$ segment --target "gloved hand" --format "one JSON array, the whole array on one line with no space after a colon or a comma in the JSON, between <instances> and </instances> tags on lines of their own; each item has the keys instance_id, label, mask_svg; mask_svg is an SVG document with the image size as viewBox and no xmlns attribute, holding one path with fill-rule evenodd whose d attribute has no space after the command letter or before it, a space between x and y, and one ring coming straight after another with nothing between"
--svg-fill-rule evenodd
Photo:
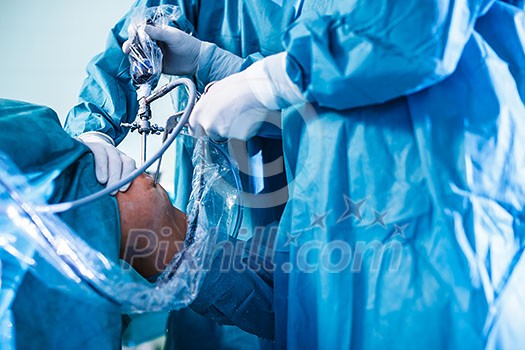
<instances>
[{"instance_id":1,"label":"gloved hand","mask_svg":"<svg viewBox=\"0 0 525 350\"><path fill-rule=\"evenodd\" d=\"M162 27L158 27L147 25L144 30L152 39L157 41L163 53L163 73L174 75L196 75L199 80L205 85L211 81L219 80L239 71L243 61L243 59L227 51L221 49L214 44L202 41L176 28L168 26ZM128 39L123 45L123 51L128 55L131 40L135 34L131 32ZM129 28L131 31L135 30L134 26Z\"/></svg>"},{"instance_id":2,"label":"gloved hand","mask_svg":"<svg viewBox=\"0 0 525 350\"><path fill-rule=\"evenodd\" d=\"M113 185L128 175L136 169L136 165L134 160L116 148L112 139L108 136L100 132L87 132L78 136L78 139L86 145L93 153L95 161L95 173L98 182L107 186ZM130 182L118 190L124 192L130 187ZM119 191L115 191L110 194L114 195Z\"/></svg>"},{"instance_id":3,"label":"gloved hand","mask_svg":"<svg viewBox=\"0 0 525 350\"><path fill-rule=\"evenodd\" d=\"M193 135L198 136L203 133L216 140L221 140L233 138L245 140L255 135L264 121L278 126L280 126L280 110L285 107L306 101L299 89L290 79L285 71L286 53L275 54L255 63L244 71L230 76L212 85L195 106L189 120L189 130Z\"/></svg>"}]
</instances>

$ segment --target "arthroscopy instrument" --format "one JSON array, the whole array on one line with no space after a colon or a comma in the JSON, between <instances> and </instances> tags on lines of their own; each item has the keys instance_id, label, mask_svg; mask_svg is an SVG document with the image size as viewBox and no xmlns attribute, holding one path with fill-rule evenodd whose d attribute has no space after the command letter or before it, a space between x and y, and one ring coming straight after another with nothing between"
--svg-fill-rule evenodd
<instances>
[{"instance_id":1,"label":"arthroscopy instrument","mask_svg":"<svg viewBox=\"0 0 525 350\"><path fill-rule=\"evenodd\" d=\"M97 199L114 191L128 183L148 169L155 161L159 160L185 126L198 97L194 83L189 78L178 78L153 91L159 81L162 69L162 52L156 43L147 36L142 26L131 40L129 57L130 65L130 74L133 82L137 89L138 110L136 120L132 123L122 123L121 126L128 128L132 131L137 130L141 135L141 147L142 163L140 167L114 185L91 195L74 201L38 207L36 211L55 212L53 213L63 212ZM188 100L184 110L168 118L164 128L150 122L152 117L150 104L171 92L175 88L182 85L186 88L188 95ZM147 161L146 157L147 137L151 134L159 134L164 131L163 143L160 149ZM160 161L155 176L155 184L158 179L158 173L160 166ZM148 19L147 24L153 24Z\"/></svg>"},{"instance_id":2,"label":"arthroscopy instrument","mask_svg":"<svg viewBox=\"0 0 525 350\"><path fill-rule=\"evenodd\" d=\"M113 185L83 198L74 201L47 205L42 205L35 208L37 212L60 213L90 202L117 190L147 170L154 162L158 160L157 168L154 177L154 183L157 184L159 176L162 156L181 132L186 126L192 110L200 95L196 90L195 84L189 78L178 78L153 91L160 78L162 67L162 53L157 44L142 31L138 33L132 41L130 47L130 74L137 89L137 98L139 106L136 119L133 123L122 123L122 127L129 127L131 131L136 130L141 134L141 152L143 164L130 174ZM185 86L187 93L187 101L184 109L167 118L165 126L161 127L149 121L152 117L150 104L166 95L178 86ZM204 149L203 157L210 157L213 152L220 155L227 163L232 172L233 187L240 191L242 186L238 174L234 171L236 167L224 149L210 140L210 146L214 151ZM157 134L164 133L160 149L147 161L146 157L146 150L147 136L151 134ZM242 221L242 199L238 196L237 221L231 234L235 237ZM204 88L205 93L213 83ZM201 181L196 183L203 185Z\"/></svg>"},{"instance_id":3,"label":"arthroscopy instrument","mask_svg":"<svg viewBox=\"0 0 525 350\"><path fill-rule=\"evenodd\" d=\"M187 105L183 111L181 116L175 126L171 128L170 134L157 152L148 160L142 165L126 177L122 179L112 186L107 187L100 191L86 197L73 201L37 207L37 211L58 213L63 212L92 201L109 194L120 188L131 181L144 172L157 160L162 156L181 132L188 120L191 112L195 104L197 95L195 86L192 81L186 78L181 78L173 81L156 90L149 96L145 100L148 104L165 95L176 87L181 85L185 86L189 96Z\"/></svg>"},{"instance_id":4,"label":"arthroscopy instrument","mask_svg":"<svg viewBox=\"0 0 525 350\"><path fill-rule=\"evenodd\" d=\"M167 86L155 93L151 95L151 89L156 86L160 77L160 71L156 65L154 54L160 51L154 42L150 40L141 40L138 32L131 42L129 47L130 51L130 72L132 80L137 89L137 94L138 108L137 119L132 123L121 123L122 127L129 128L131 132L136 130L142 136L141 141L141 161L143 165L146 160L147 154L147 138L149 134L158 135L165 129L155 124L151 124L150 120L152 117L150 105L153 101L161 97L170 92L173 87L169 89ZM148 56L147 52L151 52Z\"/></svg>"}]
</instances>

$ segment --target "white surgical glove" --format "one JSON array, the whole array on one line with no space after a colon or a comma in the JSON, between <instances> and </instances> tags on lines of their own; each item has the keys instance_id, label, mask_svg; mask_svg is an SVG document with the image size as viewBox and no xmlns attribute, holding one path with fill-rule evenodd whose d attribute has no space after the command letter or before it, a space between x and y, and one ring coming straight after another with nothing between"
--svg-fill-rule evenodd
<instances>
[{"instance_id":1,"label":"white surgical glove","mask_svg":"<svg viewBox=\"0 0 525 350\"><path fill-rule=\"evenodd\" d=\"M98 132L87 132L76 137L92 151L95 161L95 173L98 182L107 186L112 186L123 178L127 176L137 168L134 160L116 148L112 139L104 133ZM124 192L130 187L130 182L118 190ZM115 195L118 191L115 191L110 194Z\"/></svg>"},{"instance_id":2,"label":"white surgical glove","mask_svg":"<svg viewBox=\"0 0 525 350\"><path fill-rule=\"evenodd\" d=\"M204 42L176 28L168 26L159 27L147 25L144 30L153 40L157 41L163 53L163 73L173 75L194 75L205 84L211 81L219 80L229 75L239 71L243 61L243 59L227 51L221 49L214 44L208 42ZM135 27L130 27L129 39L123 44L123 51L128 54L131 41L136 34L133 31Z\"/></svg>"},{"instance_id":3,"label":"white surgical glove","mask_svg":"<svg viewBox=\"0 0 525 350\"><path fill-rule=\"evenodd\" d=\"M285 69L286 53L275 54L255 63L241 73L234 74L212 85L196 105L189 119L190 133L196 136L204 133L213 139L220 140L233 138L245 140L255 135L264 121L280 127L280 110L285 107L306 101L299 89L289 78Z\"/></svg>"}]
</instances>

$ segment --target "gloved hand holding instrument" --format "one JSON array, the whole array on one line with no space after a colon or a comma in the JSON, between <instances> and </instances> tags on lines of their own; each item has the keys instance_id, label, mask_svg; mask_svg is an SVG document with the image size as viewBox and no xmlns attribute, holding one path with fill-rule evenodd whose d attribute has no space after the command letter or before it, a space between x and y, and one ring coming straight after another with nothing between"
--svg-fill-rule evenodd
<instances>
[{"instance_id":1,"label":"gloved hand holding instrument","mask_svg":"<svg viewBox=\"0 0 525 350\"><path fill-rule=\"evenodd\" d=\"M163 72L167 74L180 75L196 75L199 80L206 84L217 81L200 100L190 118L190 132L197 137L202 132L214 139L219 140L233 138L245 140L255 135L263 121L279 125L280 115L279 110L287 106L306 101L302 94L286 73L285 64L287 57L285 52L269 56L240 72L243 59L210 43L202 41L176 28L170 27L155 27L147 24L145 31L153 40L157 40L163 52ZM123 46L124 52L130 52L130 39Z\"/></svg>"}]
</instances>

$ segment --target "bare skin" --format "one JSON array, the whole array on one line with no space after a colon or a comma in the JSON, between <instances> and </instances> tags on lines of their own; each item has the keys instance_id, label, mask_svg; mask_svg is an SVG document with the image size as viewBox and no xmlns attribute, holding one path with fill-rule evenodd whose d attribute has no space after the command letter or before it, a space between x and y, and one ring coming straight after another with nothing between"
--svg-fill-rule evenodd
<instances>
[{"instance_id":1,"label":"bare skin","mask_svg":"<svg viewBox=\"0 0 525 350\"><path fill-rule=\"evenodd\" d=\"M147 174L143 174L135 179L129 189L125 192L119 192L116 196L119 208L121 229L121 238L120 257L129 263L144 277L150 277L162 271L172 259L179 250L185 238L187 226L186 215L172 205L166 192L160 185L154 186L153 178Z\"/></svg>"}]
</instances>

